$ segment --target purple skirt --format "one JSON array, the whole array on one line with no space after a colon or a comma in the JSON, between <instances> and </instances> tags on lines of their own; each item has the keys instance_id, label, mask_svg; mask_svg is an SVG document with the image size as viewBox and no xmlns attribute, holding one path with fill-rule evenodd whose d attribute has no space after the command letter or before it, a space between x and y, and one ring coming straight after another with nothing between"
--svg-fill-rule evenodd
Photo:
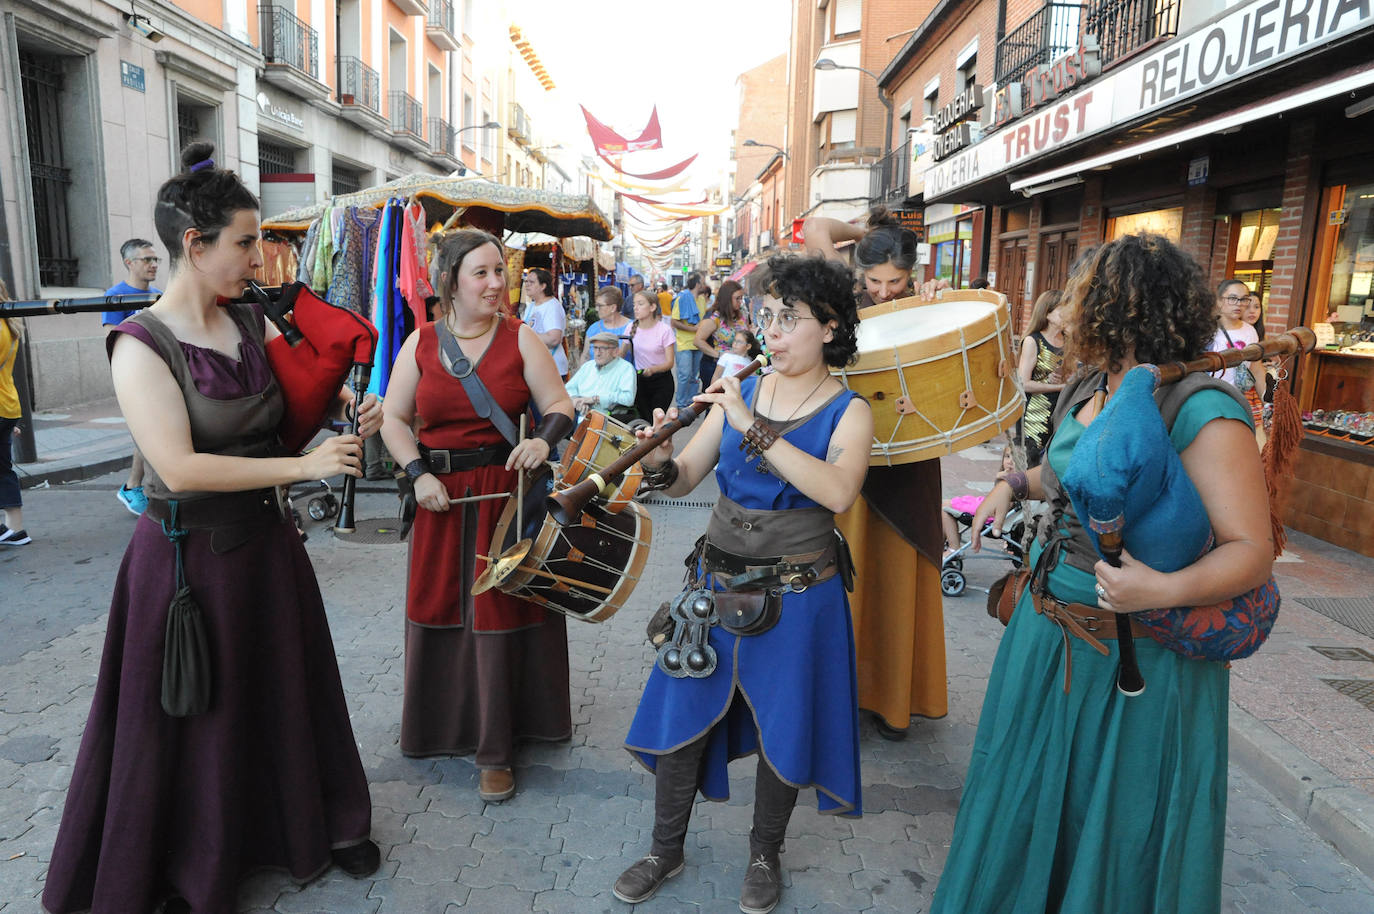
<instances>
[{"instance_id":1,"label":"purple skirt","mask_svg":"<svg viewBox=\"0 0 1374 914\"><path fill-rule=\"evenodd\" d=\"M161 670L168 607L175 587L175 552L157 524L145 515L139 520L117 578L97 684L47 877L42 903L49 911L144 914L170 893L185 897L197 914L234 911L239 878L260 866L284 869L296 880L312 879L331 863L330 849L358 843L369 837L371 808L367 783L352 730L322 599L311 564L295 529L285 522L263 525L247 542L220 556L212 552L209 532L193 531L185 541L185 573L204 617L213 660L213 693L207 714L172 719L161 710Z\"/></svg>"}]
</instances>

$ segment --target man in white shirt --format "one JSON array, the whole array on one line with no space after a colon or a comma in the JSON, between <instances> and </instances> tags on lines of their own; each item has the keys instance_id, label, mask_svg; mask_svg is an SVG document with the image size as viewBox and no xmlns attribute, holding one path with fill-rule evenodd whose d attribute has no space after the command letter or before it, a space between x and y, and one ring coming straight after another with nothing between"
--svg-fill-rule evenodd
<instances>
[{"instance_id":1,"label":"man in white shirt","mask_svg":"<svg viewBox=\"0 0 1374 914\"><path fill-rule=\"evenodd\" d=\"M1258 341L1258 334L1252 326L1244 322L1243 317L1250 302L1250 289L1244 282L1236 279L1222 280L1217 291L1218 327L1209 351L1223 352L1228 349L1242 348ZM1263 378L1263 366L1257 362L1251 362L1249 367L1255 378ZM1235 384L1235 368L1227 368L1222 375L1223 380Z\"/></svg>"},{"instance_id":2,"label":"man in white shirt","mask_svg":"<svg viewBox=\"0 0 1374 914\"><path fill-rule=\"evenodd\" d=\"M563 347L563 338L566 316L562 306L555 296L553 279L549 271L535 267L526 272L523 282L523 288L530 301L522 320L531 327L549 349L562 379L566 380L568 373L567 357Z\"/></svg>"},{"instance_id":3,"label":"man in white shirt","mask_svg":"<svg viewBox=\"0 0 1374 914\"><path fill-rule=\"evenodd\" d=\"M633 408L636 391L636 371L631 363L618 357L620 340L616 334L609 332L598 332L588 340L594 359L584 364L566 386L577 410L587 408L596 409L621 420L625 415L625 408Z\"/></svg>"}]
</instances>

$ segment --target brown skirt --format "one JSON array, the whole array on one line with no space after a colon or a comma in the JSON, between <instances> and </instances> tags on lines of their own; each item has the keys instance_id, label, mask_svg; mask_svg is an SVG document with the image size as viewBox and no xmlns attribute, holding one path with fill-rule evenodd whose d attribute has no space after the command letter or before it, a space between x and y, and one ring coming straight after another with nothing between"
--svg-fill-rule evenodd
<instances>
[{"instance_id":1,"label":"brown skirt","mask_svg":"<svg viewBox=\"0 0 1374 914\"><path fill-rule=\"evenodd\" d=\"M568 653L565 618L549 611L543 624L510 632L479 634L468 628L430 628L406 621L404 692L400 747L406 756L467 755L475 752L476 767L494 769L513 767L517 740L563 741L571 736Z\"/></svg>"},{"instance_id":2,"label":"brown skirt","mask_svg":"<svg viewBox=\"0 0 1374 914\"><path fill-rule=\"evenodd\" d=\"M938 718L948 714L945 638L939 567L916 550L861 497L850 510L837 517L836 524L849 543L855 559L855 589L850 598L855 637L859 707L879 714L889 726L901 729L909 726L911 716Z\"/></svg>"}]
</instances>

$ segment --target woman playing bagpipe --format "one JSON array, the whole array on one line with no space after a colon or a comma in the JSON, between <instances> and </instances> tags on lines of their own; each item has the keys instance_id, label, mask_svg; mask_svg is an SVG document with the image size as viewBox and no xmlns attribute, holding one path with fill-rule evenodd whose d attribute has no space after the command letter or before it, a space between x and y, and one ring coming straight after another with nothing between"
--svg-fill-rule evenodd
<instances>
[{"instance_id":1,"label":"woman playing bagpipe","mask_svg":"<svg viewBox=\"0 0 1374 914\"><path fill-rule=\"evenodd\" d=\"M873 712L879 734L890 739L903 739L913 716L943 718L948 709L943 608L940 580L943 534L940 520L942 495L939 459L931 459L895 466L870 468L861 497L839 520L838 527L850 543L858 570L852 604L857 648L860 707ZM917 236L880 207L870 213L865 227L821 216L805 220L806 248L843 263L844 257L835 246L836 241L854 240L854 261L860 275L859 309L914 295L911 276L917 265Z\"/></svg>"},{"instance_id":2,"label":"woman playing bagpipe","mask_svg":"<svg viewBox=\"0 0 1374 914\"><path fill-rule=\"evenodd\" d=\"M397 356L386 399L382 438L414 483L418 511L410 541L401 751L410 756L475 754L481 797L494 802L514 794L513 764L517 739L562 740L572 735L565 617L498 589L472 596L477 554L492 555L492 536L504 504L499 498L451 506L451 499L518 490L517 474L544 466L552 446L572 428L572 405L547 346L532 329L504 311L507 295L504 253L499 240L484 231L462 230L446 235L437 252L441 317L416 329ZM530 405L537 406L544 420L531 438L519 435L514 424ZM418 441L411 427L418 419Z\"/></svg>"},{"instance_id":3,"label":"woman playing bagpipe","mask_svg":"<svg viewBox=\"0 0 1374 914\"><path fill-rule=\"evenodd\" d=\"M158 192L154 223L172 261L172 279L159 302L112 330L108 341L115 391L135 442L148 462L148 509L138 521L117 578L95 692L47 876L43 905L49 910L147 914L169 895L164 911L209 914L235 911L237 881L250 870L275 866L300 881L313 878L334 862L356 877L375 871L380 855L369 837L371 805L316 578L296 529L281 509L276 486L343 473L360 476L360 437L340 434L302 457L283 456L277 430L284 410L281 392L268 364L264 341L279 335L255 307L216 302L240 297L260 264L258 202L234 173L214 167L210 144L192 144L182 155L188 170L169 179ZM380 425L380 407L369 399L359 416L363 435Z\"/></svg>"},{"instance_id":4,"label":"woman playing bagpipe","mask_svg":"<svg viewBox=\"0 0 1374 914\"><path fill-rule=\"evenodd\" d=\"M721 493L705 535L689 560L689 589L674 601L672 632L658 654L625 746L655 774L655 817L650 852L621 875L613 891L624 902L642 902L684 867L684 842L696 792L712 800L728 799L727 763L741 756L758 753L753 826L740 907L745 912L769 912L782 894L778 852L800 788L815 787L822 813L859 815L860 791L853 637L845 592L850 570L843 545L834 532L834 516L856 500L867 468L873 421L867 404L830 376L828 368L848 364L855 351L857 318L848 269L820 259L778 256L768 261L770 295L758 315L776 370L761 378L722 378L717 390L696 396L696 403L711 405L702 427L676 459L670 439L643 460L646 481L676 498L689 494L713 467ZM652 437L676 411L655 410Z\"/></svg>"},{"instance_id":5,"label":"woman playing bagpipe","mask_svg":"<svg viewBox=\"0 0 1374 914\"><path fill-rule=\"evenodd\" d=\"M1090 370L1066 387L1055 410L1044 464L997 484L974 518L975 544L984 519L1000 520L1014 495L1050 503L1030 552L1031 581L1020 596L993 665L949 855L934 901L935 912L1214 912L1219 909L1227 776L1228 669L1224 663L1188 655L1156 633L1159 616L1181 614L1218 621L1234 598L1267 587L1273 555L1267 490L1244 401L1228 386L1200 373L1157 390L1154 366L1196 357L1206 350L1216 327L1212 299L1196 263L1159 235L1130 235L1105 245L1072 275L1065 290L1067 345ZM1132 653L1146 686L1129 685ZM1129 614L1126 638L1115 614ZM1125 537L1119 560L1110 540Z\"/></svg>"}]
</instances>

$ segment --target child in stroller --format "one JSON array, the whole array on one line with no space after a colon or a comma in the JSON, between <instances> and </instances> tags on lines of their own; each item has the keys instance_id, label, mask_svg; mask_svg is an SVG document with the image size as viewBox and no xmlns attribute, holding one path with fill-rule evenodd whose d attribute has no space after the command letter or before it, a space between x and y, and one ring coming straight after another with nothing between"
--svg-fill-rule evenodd
<instances>
[{"instance_id":1,"label":"child in stroller","mask_svg":"<svg viewBox=\"0 0 1374 914\"><path fill-rule=\"evenodd\" d=\"M963 569L964 560L981 559L1011 562L1014 568L1018 569L1024 564L1023 543L1027 514L1020 503L1014 503L1006 516L1000 536L992 534L991 517L985 524L982 536L1002 540L1003 550L971 553L971 528L976 510L983 500L983 496L956 496L947 500L942 507L941 520L945 535L945 548L942 559L941 574L941 589L946 596L961 596L968 585ZM1002 454L1002 473L1014 470L1010 445Z\"/></svg>"}]
</instances>

